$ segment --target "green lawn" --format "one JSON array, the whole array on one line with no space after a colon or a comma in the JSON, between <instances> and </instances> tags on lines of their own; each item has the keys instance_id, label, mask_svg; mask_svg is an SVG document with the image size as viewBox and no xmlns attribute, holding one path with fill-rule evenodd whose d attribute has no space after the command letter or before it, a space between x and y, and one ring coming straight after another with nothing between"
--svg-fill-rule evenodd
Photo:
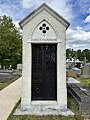
<instances>
[{"instance_id":1,"label":"green lawn","mask_svg":"<svg viewBox=\"0 0 90 120\"><path fill-rule=\"evenodd\" d=\"M19 117L15 116L8 119L6 120L83 120L75 117L71 117L57 116L52 116L54 115L50 116L27 116L23 115L25 116L17 116Z\"/></svg>"},{"instance_id":2,"label":"green lawn","mask_svg":"<svg viewBox=\"0 0 90 120\"><path fill-rule=\"evenodd\" d=\"M6 82L0 82L0 90L1 90L7 86L12 82L10 81Z\"/></svg>"},{"instance_id":3,"label":"green lawn","mask_svg":"<svg viewBox=\"0 0 90 120\"><path fill-rule=\"evenodd\" d=\"M13 82L19 78L21 76L16 75L18 76L14 76L16 77L12 80L6 80L8 81L4 80L6 81L1 81L0 84L0 90L4 89L6 87Z\"/></svg>"},{"instance_id":4,"label":"green lawn","mask_svg":"<svg viewBox=\"0 0 90 120\"><path fill-rule=\"evenodd\" d=\"M81 78L77 79L79 80L81 84L85 86L90 88L90 78Z\"/></svg>"}]
</instances>

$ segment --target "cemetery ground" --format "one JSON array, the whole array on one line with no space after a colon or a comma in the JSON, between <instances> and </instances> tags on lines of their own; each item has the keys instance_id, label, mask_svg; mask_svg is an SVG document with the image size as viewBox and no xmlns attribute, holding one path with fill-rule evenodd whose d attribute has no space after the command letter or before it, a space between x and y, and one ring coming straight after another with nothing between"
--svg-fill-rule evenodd
<instances>
[{"instance_id":1,"label":"cemetery ground","mask_svg":"<svg viewBox=\"0 0 90 120\"><path fill-rule=\"evenodd\" d=\"M82 115L80 111L79 112L78 107L75 101L72 97L68 95L68 106L75 114L75 116L69 116L67 117L59 115L60 116L28 116L30 115L17 116L13 115L13 114L20 103L20 99L18 102L11 113L7 120L84 120L84 116L83 118ZM17 76L12 80L11 80L0 82L0 90L4 88L13 82L17 79L18 79L19 76ZM81 84L86 86L90 88L90 78L79 78L79 80L81 83ZM90 115L89 118L86 120L90 120Z\"/></svg>"},{"instance_id":2,"label":"cemetery ground","mask_svg":"<svg viewBox=\"0 0 90 120\"><path fill-rule=\"evenodd\" d=\"M79 111L78 106L74 99L68 94L68 108L70 108L75 114L75 116L67 116L69 117L65 116L60 116L62 115L56 116L51 115L49 116L35 116L25 115L21 116L19 115L20 116L13 115L13 114L20 103L20 99L18 102L11 113L7 120L90 120L90 114L87 118L87 116L82 116L81 112ZM80 79L79 77L78 79L81 83L83 85L90 88L90 78L82 78Z\"/></svg>"},{"instance_id":3,"label":"cemetery ground","mask_svg":"<svg viewBox=\"0 0 90 120\"><path fill-rule=\"evenodd\" d=\"M75 114L75 116L67 116L69 117L65 116L60 116L62 115L56 116L51 115L49 116L30 116L28 115L18 116L12 114L16 111L15 110L20 103L20 99L19 101L16 105L12 112L8 118L7 120L83 120L83 118L79 110L78 111L78 107L74 99L69 96L68 97L68 106Z\"/></svg>"}]
</instances>

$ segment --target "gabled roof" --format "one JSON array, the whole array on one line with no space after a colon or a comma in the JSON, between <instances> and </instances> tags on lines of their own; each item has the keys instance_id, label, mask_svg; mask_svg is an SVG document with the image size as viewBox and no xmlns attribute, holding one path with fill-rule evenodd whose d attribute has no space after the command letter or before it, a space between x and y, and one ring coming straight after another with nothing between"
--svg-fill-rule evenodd
<instances>
[{"instance_id":1,"label":"gabled roof","mask_svg":"<svg viewBox=\"0 0 90 120\"><path fill-rule=\"evenodd\" d=\"M53 15L60 23L65 24L66 29L69 27L70 23L60 15L54 10L45 3L41 4L38 8L33 11L23 19L19 22L20 27L23 28L23 26L29 22L31 17L31 20L33 18L39 13L43 10L51 11L50 12L50 14L54 14Z\"/></svg>"}]
</instances>

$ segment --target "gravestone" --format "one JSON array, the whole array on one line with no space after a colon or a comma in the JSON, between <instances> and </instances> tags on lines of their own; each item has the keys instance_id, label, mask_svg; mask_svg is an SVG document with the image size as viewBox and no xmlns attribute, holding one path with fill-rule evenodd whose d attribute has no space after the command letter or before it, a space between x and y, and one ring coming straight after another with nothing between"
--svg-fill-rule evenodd
<instances>
[{"instance_id":1,"label":"gravestone","mask_svg":"<svg viewBox=\"0 0 90 120\"><path fill-rule=\"evenodd\" d=\"M82 75L82 76L88 78L86 77L90 77L90 64L88 63L84 65L81 71Z\"/></svg>"},{"instance_id":2,"label":"gravestone","mask_svg":"<svg viewBox=\"0 0 90 120\"><path fill-rule=\"evenodd\" d=\"M22 64L17 64L17 70L22 70Z\"/></svg>"},{"instance_id":3,"label":"gravestone","mask_svg":"<svg viewBox=\"0 0 90 120\"><path fill-rule=\"evenodd\" d=\"M0 64L0 68L1 70L1 66Z\"/></svg>"},{"instance_id":4,"label":"gravestone","mask_svg":"<svg viewBox=\"0 0 90 120\"><path fill-rule=\"evenodd\" d=\"M66 20L46 4L44 2L42 5L27 16L22 20L21 19L20 25L23 30L23 60L22 75L23 83L22 88L21 107L22 110L27 110L30 108L32 111L32 105L41 105L38 107L43 107L43 109L50 108L57 109L65 111L67 110L67 97L66 78L66 30L69 26L69 22Z\"/></svg>"},{"instance_id":5,"label":"gravestone","mask_svg":"<svg viewBox=\"0 0 90 120\"><path fill-rule=\"evenodd\" d=\"M0 82L8 81L9 80L13 80L15 76L13 75L13 71L11 70L0 70Z\"/></svg>"}]
</instances>

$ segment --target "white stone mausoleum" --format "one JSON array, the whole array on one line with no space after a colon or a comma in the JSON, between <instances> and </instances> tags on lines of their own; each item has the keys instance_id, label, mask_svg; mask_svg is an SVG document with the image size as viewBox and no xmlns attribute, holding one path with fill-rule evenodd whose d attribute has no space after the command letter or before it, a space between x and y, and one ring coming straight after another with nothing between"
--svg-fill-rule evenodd
<instances>
[{"instance_id":1,"label":"white stone mausoleum","mask_svg":"<svg viewBox=\"0 0 90 120\"><path fill-rule=\"evenodd\" d=\"M66 20L51 8L46 4L44 2L40 7L35 10L22 20L21 19L20 25L23 30L23 68L22 75L23 83L22 88L21 107L22 110L26 110L30 108L31 108L32 105L45 105L53 108L57 108L61 110L67 110L67 96L66 77L66 31L70 23Z\"/></svg>"}]
</instances>

